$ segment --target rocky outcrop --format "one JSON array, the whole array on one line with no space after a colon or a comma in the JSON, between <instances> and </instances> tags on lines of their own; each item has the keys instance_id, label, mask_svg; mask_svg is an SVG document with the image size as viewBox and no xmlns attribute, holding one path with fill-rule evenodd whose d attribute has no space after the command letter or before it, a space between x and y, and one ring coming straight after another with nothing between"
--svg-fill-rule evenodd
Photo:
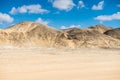
<instances>
[{"instance_id":1,"label":"rocky outcrop","mask_svg":"<svg viewBox=\"0 0 120 80\"><path fill-rule=\"evenodd\" d=\"M120 42L119 37L114 37L109 34L112 34L115 36L116 36L120 35L116 33L114 34L109 32L113 29L110 28L97 26L95 27L86 28L82 29L77 28L73 28L62 30L58 30L45 25L31 22L22 22L2 30L0 30L0 43L1 47L3 45L23 46L37 46L50 47L54 47L58 48L63 47L73 48L90 47L88 48L97 47L115 48L120 48ZM118 33L118 30L117 31Z\"/></svg>"},{"instance_id":2,"label":"rocky outcrop","mask_svg":"<svg viewBox=\"0 0 120 80\"><path fill-rule=\"evenodd\" d=\"M96 30L87 28L88 29L82 29L74 28L70 28L72 29L67 29L63 31L67 32L68 36L67 34L68 37L66 37L70 40L74 40L72 41L75 42L75 46L78 47L108 47L109 48L120 47L120 41L112 37L105 35L102 33Z\"/></svg>"},{"instance_id":3,"label":"rocky outcrop","mask_svg":"<svg viewBox=\"0 0 120 80\"><path fill-rule=\"evenodd\" d=\"M105 34L112 37L120 40L120 28L116 28L118 29L107 30L109 31L104 32L104 34Z\"/></svg>"},{"instance_id":4,"label":"rocky outcrop","mask_svg":"<svg viewBox=\"0 0 120 80\"><path fill-rule=\"evenodd\" d=\"M105 25L99 24L94 26L89 27L89 29L93 29L99 31L97 32L103 33L108 30L111 30L113 28L107 27L103 26Z\"/></svg>"}]
</instances>

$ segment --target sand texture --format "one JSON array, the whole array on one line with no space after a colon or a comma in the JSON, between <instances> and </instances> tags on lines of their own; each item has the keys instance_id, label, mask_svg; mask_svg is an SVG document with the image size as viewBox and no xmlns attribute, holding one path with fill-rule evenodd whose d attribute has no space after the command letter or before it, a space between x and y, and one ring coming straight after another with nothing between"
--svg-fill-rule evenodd
<instances>
[{"instance_id":1,"label":"sand texture","mask_svg":"<svg viewBox=\"0 0 120 80\"><path fill-rule=\"evenodd\" d=\"M120 50L114 49L72 49L61 49L45 48L13 48L9 47L5 48L4 47L0 48L0 80L120 80Z\"/></svg>"}]
</instances>

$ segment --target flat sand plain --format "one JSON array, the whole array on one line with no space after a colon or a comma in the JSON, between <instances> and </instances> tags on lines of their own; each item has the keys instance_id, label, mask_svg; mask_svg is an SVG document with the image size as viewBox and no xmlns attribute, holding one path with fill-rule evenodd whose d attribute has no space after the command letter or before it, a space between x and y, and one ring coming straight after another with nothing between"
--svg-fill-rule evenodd
<instances>
[{"instance_id":1,"label":"flat sand plain","mask_svg":"<svg viewBox=\"0 0 120 80\"><path fill-rule=\"evenodd\" d=\"M0 80L120 80L120 50L116 49L86 49L62 49L44 48L22 48L4 47L0 47Z\"/></svg>"}]
</instances>

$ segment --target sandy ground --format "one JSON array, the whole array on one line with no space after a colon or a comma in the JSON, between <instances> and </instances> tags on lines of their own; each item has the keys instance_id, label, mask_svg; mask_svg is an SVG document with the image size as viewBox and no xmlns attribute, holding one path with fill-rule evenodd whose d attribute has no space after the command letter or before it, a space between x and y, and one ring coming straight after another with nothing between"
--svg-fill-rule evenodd
<instances>
[{"instance_id":1,"label":"sandy ground","mask_svg":"<svg viewBox=\"0 0 120 80\"><path fill-rule=\"evenodd\" d=\"M49 48L50 49L36 48L16 48L6 47L8 48L1 47L0 50L0 80L120 80L120 50L108 49L107 50L103 49L58 49L60 50Z\"/></svg>"}]
</instances>

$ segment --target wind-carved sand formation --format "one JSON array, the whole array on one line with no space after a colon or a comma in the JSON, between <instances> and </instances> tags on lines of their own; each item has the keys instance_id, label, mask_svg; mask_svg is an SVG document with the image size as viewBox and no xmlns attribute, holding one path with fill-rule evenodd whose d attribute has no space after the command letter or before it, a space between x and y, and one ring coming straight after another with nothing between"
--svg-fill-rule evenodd
<instances>
[{"instance_id":1,"label":"wind-carved sand formation","mask_svg":"<svg viewBox=\"0 0 120 80\"><path fill-rule=\"evenodd\" d=\"M4 45L21 46L36 46L51 47L62 48L60 47L76 48L87 47L91 48L91 47L108 48L120 48L120 29L114 29L103 26L105 25L100 25L92 26L88 28L73 28L61 30L58 30L50 27L46 25L36 23L32 22L22 22L17 24L2 30L0 30L0 45Z\"/></svg>"}]
</instances>

